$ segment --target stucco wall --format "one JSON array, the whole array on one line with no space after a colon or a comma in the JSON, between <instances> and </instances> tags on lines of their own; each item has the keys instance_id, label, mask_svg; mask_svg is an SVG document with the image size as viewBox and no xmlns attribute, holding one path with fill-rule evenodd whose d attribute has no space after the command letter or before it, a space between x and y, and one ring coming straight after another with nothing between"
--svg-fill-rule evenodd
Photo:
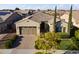
<instances>
[{"instance_id":1,"label":"stucco wall","mask_svg":"<svg viewBox=\"0 0 79 59\"><path fill-rule=\"evenodd\" d=\"M63 31L63 27L66 27L65 33L66 31L68 34L68 25L69 15L67 14L63 14L65 15L61 16L62 26L62 33ZM74 25L75 21L75 20L72 16L72 21Z\"/></svg>"},{"instance_id":2,"label":"stucco wall","mask_svg":"<svg viewBox=\"0 0 79 59\"><path fill-rule=\"evenodd\" d=\"M64 29L64 26L66 28L65 31L67 34L68 32L68 24L66 22L62 22L61 27L62 25L62 33Z\"/></svg>"},{"instance_id":3,"label":"stucco wall","mask_svg":"<svg viewBox=\"0 0 79 59\"><path fill-rule=\"evenodd\" d=\"M25 19L27 18L24 19L17 22L16 23L16 32L19 36L20 32L19 34L19 27L28 26L36 26L37 28L37 35L40 35L40 23L33 21L29 19ZM50 32L54 31L54 25L53 27L54 22L53 24L54 21L53 18L49 20L48 19L49 30Z\"/></svg>"},{"instance_id":4,"label":"stucco wall","mask_svg":"<svg viewBox=\"0 0 79 59\"><path fill-rule=\"evenodd\" d=\"M41 34L40 33L40 28L39 30L40 26L39 23L33 21L28 19L26 19L20 22L17 22L16 25L16 32L19 36L20 32L19 34L19 27L28 26L36 26L37 30L37 35Z\"/></svg>"},{"instance_id":5,"label":"stucco wall","mask_svg":"<svg viewBox=\"0 0 79 59\"><path fill-rule=\"evenodd\" d=\"M50 28L50 32L54 31L54 25L53 27L54 22L53 24L54 20L52 18L49 22L48 20L49 28L50 26L49 30Z\"/></svg>"}]
</instances>

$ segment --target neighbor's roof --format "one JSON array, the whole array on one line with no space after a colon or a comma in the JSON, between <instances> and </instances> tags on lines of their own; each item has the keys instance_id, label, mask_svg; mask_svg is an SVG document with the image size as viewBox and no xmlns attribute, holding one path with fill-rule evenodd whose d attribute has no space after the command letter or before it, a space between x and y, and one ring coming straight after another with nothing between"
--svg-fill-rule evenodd
<instances>
[{"instance_id":1,"label":"neighbor's roof","mask_svg":"<svg viewBox=\"0 0 79 59\"><path fill-rule=\"evenodd\" d=\"M75 19L72 20L75 26L79 28L79 10L73 10L72 13L72 17ZM63 14L65 14L69 15L69 11L65 11L67 12ZM68 19L65 19L66 22L68 22Z\"/></svg>"},{"instance_id":2,"label":"neighbor's roof","mask_svg":"<svg viewBox=\"0 0 79 59\"><path fill-rule=\"evenodd\" d=\"M30 11L28 10L16 10L13 12L17 12L22 14L26 14Z\"/></svg>"},{"instance_id":3,"label":"neighbor's roof","mask_svg":"<svg viewBox=\"0 0 79 59\"><path fill-rule=\"evenodd\" d=\"M12 15L12 13L9 14L3 15L0 16L0 23L4 22L6 20L8 20L6 19Z\"/></svg>"},{"instance_id":4,"label":"neighbor's roof","mask_svg":"<svg viewBox=\"0 0 79 59\"><path fill-rule=\"evenodd\" d=\"M72 15L74 17L72 18L76 18L75 19L76 24L79 24L79 10L75 11L74 11Z\"/></svg>"},{"instance_id":5,"label":"neighbor's roof","mask_svg":"<svg viewBox=\"0 0 79 59\"><path fill-rule=\"evenodd\" d=\"M74 21L79 24L79 10L75 10L73 11L72 12L72 16L75 20ZM65 11L67 12L63 14L65 14L69 15L69 11Z\"/></svg>"},{"instance_id":6,"label":"neighbor's roof","mask_svg":"<svg viewBox=\"0 0 79 59\"><path fill-rule=\"evenodd\" d=\"M38 12L34 14L22 19L22 20L15 22L18 23L19 23L28 19L39 23L42 21L49 21L55 18L53 17L55 16L47 14L42 12ZM61 18L57 17L57 21L60 21L60 19Z\"/></svg>"}]
</instances>

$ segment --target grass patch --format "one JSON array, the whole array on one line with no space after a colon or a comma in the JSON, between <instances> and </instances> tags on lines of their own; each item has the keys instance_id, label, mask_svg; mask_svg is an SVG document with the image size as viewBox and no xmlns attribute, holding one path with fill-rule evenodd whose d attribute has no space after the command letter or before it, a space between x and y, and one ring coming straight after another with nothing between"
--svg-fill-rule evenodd
<instances>
[{"instance_id":1,"label":"grass patch","mask_svg":"<svg viewBox=\"0 0 79 59\"><path fill-rule=\"evenodd\" d=\"M71 44L69 40L62 40L60 43L60 49L68 49L68 48Z\"/></svg>"},{"instance_id":2,"label":"grass patch","mask_svg":"<svg viewBox=\"0 0 79 59\"><path fill-rule=\"evenodd\" d=\"M76 49L76 47L72 40L61 40L60 44L60 48L58 49L63 50L73 50L75 47Z\"/></svg>"},{"instance_id":3,"label":"grass patch","mask_svg":"<svg viewBox=\"0 0 79 59\"><path fill-rule=\"evenodd\" d=\"M37 52L34 54L50 54L52 53L44 52Z\"/></svg>"}]
</instances>

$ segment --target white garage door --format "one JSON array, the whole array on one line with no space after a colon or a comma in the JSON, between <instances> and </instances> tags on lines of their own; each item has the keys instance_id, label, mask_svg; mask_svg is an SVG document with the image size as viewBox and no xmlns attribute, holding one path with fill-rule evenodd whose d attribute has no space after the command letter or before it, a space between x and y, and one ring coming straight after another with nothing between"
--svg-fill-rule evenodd
<instances>
[{"instance_id":1,"label":"white garage door","mask_svg":"<svg viewBox=\"0 0 79 59\"><path fill-rule=\"evenodd\" d=\"M24 35L36 35L37 33L36 27L21 27L21 34Z\"/></svg>"}]
</instances>

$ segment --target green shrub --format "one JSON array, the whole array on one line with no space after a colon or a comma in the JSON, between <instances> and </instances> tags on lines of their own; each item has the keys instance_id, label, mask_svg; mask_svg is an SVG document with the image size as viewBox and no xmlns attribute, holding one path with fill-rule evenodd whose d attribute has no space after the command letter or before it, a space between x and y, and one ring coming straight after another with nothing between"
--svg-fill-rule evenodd
<instances>
[{"instance_id":1,"label":"green shrub","mask_svg":"<svg viewBox=\"0 0 79 59\"><path fill-rule=\"evenodd\" d=\"M60 45L60 49L63 50L78 50L78 47L75 42L71 39L72 40L61 40Z\"/></svg>"},{"instance_id":2,"label":"green shrub","mask_svg":"<svg viewBox=\"0 0 79 59\"><path fill-rule=\"evenodd\" d=\"M34 54L46 54L43 52L37 52Z\"/></svg>"},{"instance_id":3,"label":"green shrub","mask_svg":"<svg viewBox=\"0 0 79 59\"><path fill-rule=\"evenodd\" d=\"M34 54L50 54L52 53L42 52L37 52Z\"/></svg>"},{"instance_id":4,"label":"green shrub","mask_svg":"<svg viewBox=\"0 0 79 59\"><path fill-rule=\"evenodd\" d=\"M57 33L59 37L60 35L60 38L69 38L69 37L68 33L63 32L58 32L60 33Z\"/></svg>"},{"instance_id":5,"label":"green shrub","mask_svg":"<svg viewBox=\"0 0 79 59\"><path fill-rule=\"evenodd\" d=\"M13 45L16 40L17 36L18 35L14 35L12 38L8 39L7 40L5 43L5 48L9 49L10 47L11 49Z\"/></svg>"},{"instance_id":6,"label":"green shrub","mask_svg":"<svg viewBox=\"0 0 79 59\"><path fill-rule=\"evenodd\" d=\"M74 49L79 50L79 40L78 40L74 37L71 38L73 42L73 44L77 47Z\"/></svg>"},{"instance_id":7,"label":"green shrub","mask_svg":"<svg viewBox=\"0 0 79 59\"><path fill-rule=\"evenodd\" d=\"M71 40L61 40L60 45L60 49L63 50L70 50L72 45L73 44L69 41Z\"/></svg>"},{"instance_id":8,"label":"green shrub","mask_svg":"<svg viewBox=\"0 0 79 59\"><path fill-rule=\"evenodd\" d=\"M7 40L5 44L5 48L7 48L7 49L12 47L12 41L11 40Z\"/></svg>"},{"instance_id":9,"label":"green shrub","mask_svg":"<svg viewBox=\"0 0 79 59\"><path fill-rule=\"evenodd\" d=\"M40 37L43 38L44 36L43 32L42 34L41 32Z\"/></svg>"},{"instance_id":10,"label":"green shrub","mask_svg":"<svg viewBox=\"0 0 79 59\"><path fill-rule=\"evenodd\" d=\"M51 49L53 49L51 48L56 49L58 44L57 40L59 40L59 39L55 32L50 33L52 32L49 32L45 33L43 37L41 37L39 36L35 42L35 48L38 49L46 50L46 51Z\"/></svg>"},{"instance_id":11,"label":"green shrub","mask_svg":"<svg viewBox=\"0 0 79 59\"><path fill-rule=\"evenodd\" d=\"M54 32L46 32L48 33L44 33L41 37L40 35L35 42L35 47L36 49L46 51L44 52L37 52L35 53L42 54L49 54L49 51L52 49L57 49L59 44L58 42L61 42L59 40L59 36Z\"/></svg>"},{"instance_id":12,"label":"green shrub","mask_svg":"<svg viewBox=\"0 0 79 59\"><path fill-rule=\"evenodd\" d=\"M79 39L79 30L75 31L75 37L78 41Z\"/></svg>"}]
</instances>

